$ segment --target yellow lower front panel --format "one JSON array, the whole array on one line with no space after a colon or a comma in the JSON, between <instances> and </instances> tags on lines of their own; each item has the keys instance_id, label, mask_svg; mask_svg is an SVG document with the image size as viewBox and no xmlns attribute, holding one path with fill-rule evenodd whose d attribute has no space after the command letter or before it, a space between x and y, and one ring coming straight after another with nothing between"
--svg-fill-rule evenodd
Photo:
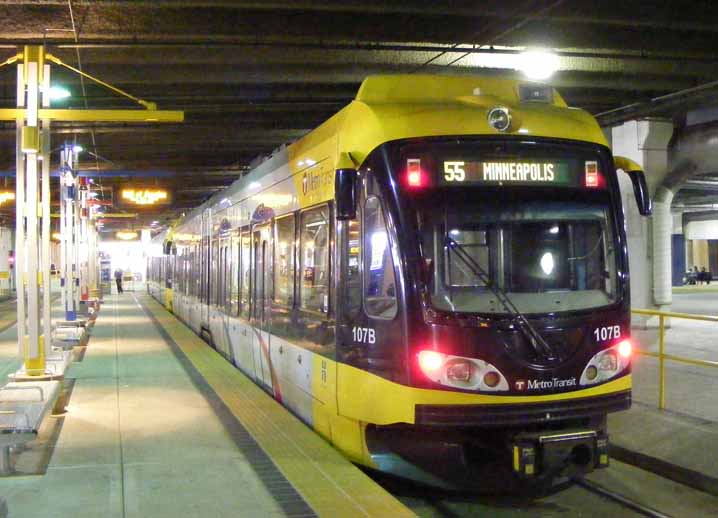
<instances>
[{"instance_id":1,"label":"yellow lower front panel","mask_svg":"<svg viewBox=\"0 0 718 518\"><path fill-rule=\"evenodd\" d=\"M399 384L350 366L343 364L337 364L337 401L339 414L350 419L382 425L397 423L415 423L415 405L499 405L537 403L569 400L603 395L630 390L632 384L630 375L624 376L616 380L597 386L559 394L524 396L490 395L416 388Z\"/></svg>"}]
</instances>

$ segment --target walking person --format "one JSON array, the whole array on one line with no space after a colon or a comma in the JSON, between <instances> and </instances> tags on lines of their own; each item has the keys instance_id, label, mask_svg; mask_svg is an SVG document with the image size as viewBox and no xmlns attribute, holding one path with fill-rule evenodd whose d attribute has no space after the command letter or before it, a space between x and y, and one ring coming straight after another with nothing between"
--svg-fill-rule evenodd
<instances>
[{"instance_id":1,"label":"walking person","mask_svg":"<svg viewBox=\"0 0 718 518\"><path fill-rule=\"evenodd\" d=\"M119 294L123 294L122 281L123 274L122 270L118 268L118 269L115 270L114 275L116 283L117 289L117 293Z\"/></svg>"}]
</instances>

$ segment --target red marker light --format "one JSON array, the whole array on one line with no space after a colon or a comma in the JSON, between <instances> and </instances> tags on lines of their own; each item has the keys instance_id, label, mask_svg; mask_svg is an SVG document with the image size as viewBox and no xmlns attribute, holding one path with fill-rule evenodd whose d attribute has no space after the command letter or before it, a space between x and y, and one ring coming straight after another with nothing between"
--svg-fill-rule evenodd
<instances>
[{"instance_id":1,"label":"red marker light","mask_svg":"<svg viewBox=\"0 0 718 518\"><path fill-rule=\"evenodd\" d=\"M600 174L598 168L598 163L595 161L585 161L585 184L587 188L596 188L600 186Z\"/></svg>"},{"instance_id":2,"label":"red marker light","mask_svg":"<svg viewBox=\"0 0 718 518\"><path fill-rule=\"evenodd\" d=\"M618 344L618 354L624 358L628 358L631 356L632 352L632 345L630 341L628 340L624 340Z\"/></svg>"},{"instance_id":3,"label":"red marker light","mask_svg":"<svg viewBox=\"0 0 718 518\"><path fill-rule=\"evenodd\" d=\"M413 171L408 174L408 182L410 186L419 187L422 185L422 179L421 172L419 171Z\"/></svg>"},{"instance_id":4,"label":"red marker light","mask_svg":"<svg viewBox=\"0 0 718 518\"><path fill-rule=\"evenodd\" d=\"M422 370L425 374L431 373L437 370L442 366L443 362L443 355L435 351L426 350L420 352L418 356L419 360L419 364Z\"/></svg>"},{"instance_id":5,"label":"red marker light","mask_svg":"<svg viewBox=\"0 0 718 518\"><path fill-rule=\"evenodd\" d=\"M421 163L420 159L407 159L407 182L410 187L422 187L424 184L424 177L423 173L421 169Z\"/></svg>"}]
</instances>

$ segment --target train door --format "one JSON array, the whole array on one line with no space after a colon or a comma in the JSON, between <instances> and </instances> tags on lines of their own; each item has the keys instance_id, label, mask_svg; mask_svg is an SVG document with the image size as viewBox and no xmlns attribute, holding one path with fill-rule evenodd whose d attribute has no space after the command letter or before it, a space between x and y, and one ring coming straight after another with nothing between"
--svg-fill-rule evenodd
<instances>
[{"instance_id":1,"label":"train door","mask_svg":"<svg viewBox=\"0 0 718 518\"><path fill-rule=\"evenodd\" d=\"M217 329L213 331L213 338L217 347L227 358L231 358L231 353L229 345L229 321L227 311L227 307L229 299L229 285L230 279L228 275L229 259L228 255L230 243L229 236L222 236L218 242L217 259L217 291Z\"/></svg>"},{"instance_id":2,"label":"train door","mask_svg":"<svg viewBox=\"0 0 718 518\"><path fill-rule=\"evenodd\" d=\"M341 321L338 334L338 357L341 361L391 379L398 378L401 372L398 367L404 361L403 354L406 331L402 320L398 318L400 311L401 278L396 271L395 235L392 230L391 219L377 182L366 167L360 171L363 185L359 197L359 209L356 220L341 222L341 231L339 236L340 260L338 309ZM376 171L380 167L371 167Z\"/></svg>"},{"instance_id":3,"label":"train door","mask_svg":"<svg viewBox=\"0 0 718 518\"><path fill-rule=\"evenodd\" d=\"M254 333L251 321L251 302L252 279L251 275L252 251L252 235L247 226L240 228L239 249L238 253L239 261L239 274L238 278L239 288L239 300L238 339L235 357L242 370L249 375L258 377L256 373L261 371L261 364L258 372L255 367L255 355L253 349L253 337Z\"/></svg>"},{"instance_id":4,"label":"train door","mask_svg":"<svg viewBox=\"0 0 718 518\"><path fill-rule=\"evenodd\" d=\"M253 348L256 378L269 388L273 388L271 372L270 353L270 308L272 293L271 287L273 262L271 254L271 228L270 223L253 227L252 239L253 255L252 310L251 321L253 328Z\"/></svg>"},{"instance_id":5,"label":"train door","mask_svg":"<svg viewBox=\"0 0 718 518\"><path fill-rule=\"evenodd\" d=\"M210 242L211 220L211 213L210 209L206 209L202 215L201 228L202 239L199 252L200 256L199 260L200 264L200 329L204 328L208 330L209 324L210 281Z\"/></svg>"}]
</instances>

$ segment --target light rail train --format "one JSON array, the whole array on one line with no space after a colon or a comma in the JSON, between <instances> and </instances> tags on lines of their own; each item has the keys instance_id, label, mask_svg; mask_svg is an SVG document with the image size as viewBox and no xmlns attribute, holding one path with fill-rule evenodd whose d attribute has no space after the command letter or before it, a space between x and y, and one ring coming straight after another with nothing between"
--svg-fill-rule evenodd
<instances>
[{"instance_id":1,"label":"light rail train","mask_svg":"<svg viewBox=\"0 0 718 518\"><path fill-rule=\"evenodd\" d=\"M598 123L585 111L569 108L553 87L499 78L406 75L368 77L353 102L306 136L283 148L155 238L149 266L148 292L240 369L357 464L441 487L500 488L584 473L608 464L607 413L627 409L631 403L629 275L622 203L617 173L621 169L631 177L639 212L651 213L644 176L635 162L612 155Z\"/></svg>"}]
</instances>

